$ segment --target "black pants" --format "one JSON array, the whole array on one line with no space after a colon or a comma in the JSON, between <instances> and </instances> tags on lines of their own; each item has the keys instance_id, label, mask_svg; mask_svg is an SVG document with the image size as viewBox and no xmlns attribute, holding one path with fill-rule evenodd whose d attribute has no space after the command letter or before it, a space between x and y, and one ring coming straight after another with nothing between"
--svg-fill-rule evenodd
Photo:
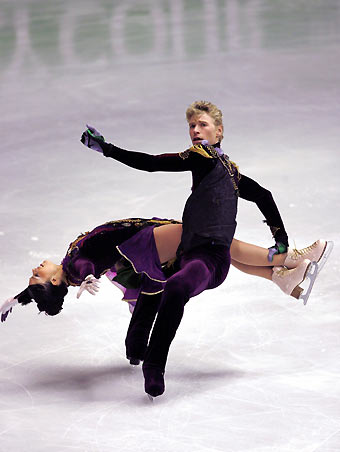
<instances>
[{"instance_id":1,"label":"black pants","mask_svg":"<svg viewBox=\"0 0 340 452\"><path fill-rule=\"evenodd\" d=\"M150 332L158 310L162 297L162 293L152 295L140 294L132 315L125 340L127 358L135 358L140 360L144 360L149 338Z\"/></svg>"},{"instance_id":2,"label":"black pants","mask_svg":"<svg viewBox=\"0 0 340 452\"><path fill-rule=\"evenodd\" d=\"M126 339L127 353L135 351L140 353L140 359L144 359L144 365L158 367L164 371L170 346L184 313L184 307L190 298L199 294L205 290L217 287L224 281L228 273L230 265L230 255L228 246L206 245L194 249L182 255L179 264L180 270L169 278L165 286L163 293L155 295L143 295L138 299L135 310L132 316ZM157 311L158 313L148 345L149 334Z\"/></svg>"}]
</instances>

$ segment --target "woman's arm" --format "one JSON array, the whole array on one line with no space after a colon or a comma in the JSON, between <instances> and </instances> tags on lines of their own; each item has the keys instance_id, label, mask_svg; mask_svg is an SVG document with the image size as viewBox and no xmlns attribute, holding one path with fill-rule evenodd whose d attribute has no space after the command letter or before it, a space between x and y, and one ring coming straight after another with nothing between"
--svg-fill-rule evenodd
<instances>
[{"instance_id":1,"label":"woman's arm","mask_svg":"<svg viewBox=\"0 0 340 452\"><path fill-rule=\"evenodd\" d=\"M70 283L77 285L80 285L85 279L89 275L95 275L95 266L92 261L83 257L77 257L72 259L71 259L66 263L64 265L64 270Z\"/></svg>"}]
</instances>

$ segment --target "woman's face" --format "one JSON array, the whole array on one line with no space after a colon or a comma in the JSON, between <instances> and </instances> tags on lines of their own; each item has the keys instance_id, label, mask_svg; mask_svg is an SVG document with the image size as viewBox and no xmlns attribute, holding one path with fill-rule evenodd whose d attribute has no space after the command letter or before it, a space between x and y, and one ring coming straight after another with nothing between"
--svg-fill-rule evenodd
<instances>
[{"instance_id":1,"label":"woman's face","mask_svg":"<svg viewBox=\"0 0 340 452\"><path fill-rule=\"evenodd\" d=\"M52 282L54 285L56 282L56 274L58 271L59 266L58 266L52 262L47 260L44 260L39 266L33 269L32 270L32 276L29 280L29 285L36 284L43 284L47 282Z\"/></svg>"},{"instance_id":2,"label":"woman's face","mask_svg":"<svg viewBox=\"0 0 340 452\"><path fill-rule=\"evenodd\" d=\"M210 145L214 145L221 140L223 130L222 126L216 126L213 119L206 112L201 114L193 117L189 122L189 132L191 140L193 144L200 144L203 140L207 140Z\"/></svg>"}]
</instances>

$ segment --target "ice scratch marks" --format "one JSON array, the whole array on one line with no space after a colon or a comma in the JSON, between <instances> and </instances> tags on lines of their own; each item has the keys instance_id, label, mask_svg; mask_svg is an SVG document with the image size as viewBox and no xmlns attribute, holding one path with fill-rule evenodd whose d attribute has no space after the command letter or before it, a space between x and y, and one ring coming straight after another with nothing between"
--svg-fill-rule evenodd
<instances>
[{"instance_id":1,"label":"ice scratch marks","mask_svg":"<svg viewBox=\"0 0 340 452\"><path fill-rule=\"evenodd\" d=\"M16 393L15 399L15 403L11 402L11 408L1 408L0 411L1 414L15 411L30 410L34 405L34 399L31 393L26 386L15 381L6 379L8 380L2 380L1 385L2 388L5 386L5 390L2 389L3 396L2 394L1 397L2 401L4 401L4 396L9 393ZM22 397L18 396L18 392L17 388L21 389L22 393L28 397L25 398L29 401L28 405L22 401ZM20 404L19 408L15 406L16 403ZM10 386L13 386L17 389L13 390ZM7 391L6 389L7 385Z\"/></svg>"},{"instance_id":2,"label":"ice scratch marks","mask_svg":"<svg viewBox=\"0 0 340 452\"><path fill-rule=\"evenodd\" d=\"M339 447L340 441L340 428L338 428L335 432L331 433L326 439L321 442L314 448L309 450L308 452L322 452L323 449L320 448L322 448L334 438L338 435L339 437L335 444L337 444L337 447ZM334 451L336 450L335 448Z\"/></svg>"},{"instance_id":3,"label":"ice scratch marks","mask_svg":"<svg viewBox=\"0 0 340 452\"><path fill-rule=\"evenodd\" d=\"M74 436L75 433L79 433L83 437L83 424L90 425L94 423L88 422L91 417L99 420L95 421L96 431L99 426L108 415L115 410L118 410L118 408L121 403L114 406L104 407L92 410L90 406L87 406L86 409L85 414L81 415L81 412L85 409L82 407L72 414L77 419L69 425L65 430L62 436L63 440L64 439L71 435ZM97 443L97 441L94 442Z\"/></svg>"},{"instance_id":4,"label":"ice scratch marks","mask_svg":"<svg viewBox=\"0 0 340 452\"><path fill-rule=\"evenodd\" d=\"M56 353L63 352L67 350L72 349L73 345L69 343L69 345L64 346L49 350L40 354L36 356L32 356L29 358L22 360L3 368L2 370L10 370L17 367L21 367L24 364L29 363L46 356Z\"/></svg>"}]
</instances>

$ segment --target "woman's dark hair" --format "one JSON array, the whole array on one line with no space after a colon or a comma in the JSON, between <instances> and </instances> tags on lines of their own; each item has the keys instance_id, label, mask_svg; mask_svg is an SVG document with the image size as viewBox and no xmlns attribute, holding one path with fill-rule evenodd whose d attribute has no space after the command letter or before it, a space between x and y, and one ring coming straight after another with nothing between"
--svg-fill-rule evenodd
<instances>
[{"instance_id":1,"label":"woman's dark hair","mask_svg":"<svg viewBox=\"0 0 340 452\"><path fill-rule=\"evenodd\" d=\"M40 312L44 312L48 315L53 316L59 313L62 309L64 298L68 292L67 285L63 282L59 285L54 285L50 282L43 284L38 284L30 285L22 292L15 297L18 301L20 303L23 305L29 304L30 302L35 301Z\"/></svg>"}]
</instances>

